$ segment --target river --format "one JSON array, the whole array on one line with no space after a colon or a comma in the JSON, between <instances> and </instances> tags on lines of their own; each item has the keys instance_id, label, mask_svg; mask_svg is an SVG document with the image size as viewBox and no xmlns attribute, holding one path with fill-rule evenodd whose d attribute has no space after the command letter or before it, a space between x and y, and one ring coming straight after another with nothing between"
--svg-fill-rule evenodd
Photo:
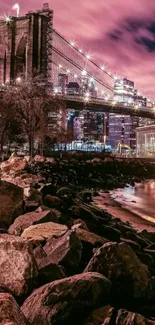
<instances>
[{"instance_id":1,"label":"river","mask_svg":"<svg viewBox=\"0 0 155 325\"><path fill-rule=\"evenodd\" d=\"M130 186L128 186L123 189L118 189L114 191L111 192L111 196L113 199L121 204L123 208L128 210L132 212L142 218L150 222L155 224L155 180L149 180L151 181L147 181L140 183L136 184L134 187Z\"/></svg>"}]
</instances>

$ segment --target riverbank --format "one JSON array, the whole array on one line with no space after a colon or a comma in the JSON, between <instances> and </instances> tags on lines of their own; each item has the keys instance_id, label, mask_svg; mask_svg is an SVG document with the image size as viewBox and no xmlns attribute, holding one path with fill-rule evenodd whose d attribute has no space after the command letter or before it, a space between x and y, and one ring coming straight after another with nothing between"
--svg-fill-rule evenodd
<instances>
[{"instance_id":1,"label":"riverbank","mask_svg":"<svg viewBox=\"0 0 155 325\"><path fill-rule=\"evenodd\" d=\"M99 196L93 197L93 201L97 207L103 209L107 212L113 217L111 218L118 218L122 221L125 222L129 222L132 226L132 227L138 231L143 231L145 228L147 231L154 232L155 230L155 223L154 223L148 220L143 219L142 216L138 215L138 212L134 211L134 209L131 209L126 205L122 203L122 204L116 201L112 198L112 193L108 193L100 191ZM155 218L154 221L155 222Z\"/></svg>"},{"instance_id":2,"label":"riverbank","mask_svg":"<svg viewBox=\"0 0 155 325\"><path fill-rule=\"evenodd\" d=\"M109 162L93 159L92 161L58 160L38 156L33 159L29 157L21 158L13 157L8 161L1 164L0 199L0 314L3 323L18 324L20 318L20 325L52 325L65 325L70 323L77 325L98 325L133 324L155 325L155 311L154 307L155 295L155 231L151 227L147 228L140 220L138 226L132 227L133 217L123 211L118 202L114 202L108 192L119 187L124 188L126 183L134 186L135 182L148 178L155 173L155 166L138 162ZM96 205L101 204L101 198L103 210Z\"/></svg>"}]
</instances>

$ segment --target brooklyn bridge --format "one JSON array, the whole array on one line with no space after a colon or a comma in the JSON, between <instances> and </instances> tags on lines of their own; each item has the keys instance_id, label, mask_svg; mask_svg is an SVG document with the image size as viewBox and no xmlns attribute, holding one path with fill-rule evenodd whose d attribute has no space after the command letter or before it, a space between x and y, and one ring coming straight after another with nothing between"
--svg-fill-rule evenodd
<instances>
[{"instance_id":1,"label":"brooklyn bridge","mask_svg":"<svg viewBox=\"0 0 155 325\"><path fill-rule=\"evenodd\" d=\"M134 83L125 78L120 78L105 67L94 61L90 54L79 48L73 41L69 41L56 30L53 26L53 10L49 8L49 4L45 3L42 9L35 12L30 11L23 16L16 16L10 15L0 20L0 88L4 90L6 85L15 85L21 83L23 79L33 76L34 72L44 75L46 78L52 94L62 98L66 103L67 110L74 111L95 112L109 115L113 119L115 115L119 115L128 117L154 119L155 113L154 102L141 94L134 87ZM134 120L132 124L139 126L138 122Z\"/></svg>"}]
</instances>

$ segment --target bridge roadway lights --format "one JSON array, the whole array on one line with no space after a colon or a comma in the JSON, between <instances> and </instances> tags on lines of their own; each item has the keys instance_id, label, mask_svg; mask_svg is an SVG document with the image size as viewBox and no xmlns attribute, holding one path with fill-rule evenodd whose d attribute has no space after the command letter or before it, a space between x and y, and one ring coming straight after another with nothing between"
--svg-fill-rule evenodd
<instances>
[{"instance_id":1,"label":"bridge roadway lights","mask_svg":"<svg viewBox=\"0 0 155 325\"><path fill-rule=\"evenodd\" d=\"M125 107L116 105L115 106L109 103L102 102L102 101L97 99L91 100L90 98L89 102L85 102L83 97L79 97L79 99L76 95L75 99L73 96L64 96L64 100L68 109L83 110L87 110L91 111L97 110L95 111L102 112L113 113L123 115L137 116L147 118L154 119L155 121L155 112L149 108L138 108L126 106Z\"/></svg>"}]
</instances>

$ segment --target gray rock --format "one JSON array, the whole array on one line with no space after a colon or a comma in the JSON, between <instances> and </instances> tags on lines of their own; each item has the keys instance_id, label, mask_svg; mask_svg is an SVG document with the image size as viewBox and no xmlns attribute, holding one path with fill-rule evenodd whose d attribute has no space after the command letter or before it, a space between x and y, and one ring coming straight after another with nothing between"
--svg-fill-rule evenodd
<instances>
[{"instance_id":1,"label":"gray rock","mask_svg":"<svg viewBox=\"0 0 155 325\"><path fill-rule=\"evenodd\" d=\"M101 275L97 273L83 273L67 278L49 283L34 291L25 301L21 309L24 314L31 324L36 325L56 325L77 324L81 324L81 320L87 315L88 311L100 306L104 303L108 302L109 298L110 291L111 285L110 281Z\"/></svg>"},{"instance_id":2,"label":"gray rock","mask_svg":"<svg viewBox=\"0 0 155 325\"><path fill-rule=\"evenodd\" d=\"M110 242L106 244L99 248L96 252L90 261L85 270L85 272L98 272L106 276L110 280L112 281L113 289L113 294L119 299L126 299L140 298L144 298L146 294L148 286L149 280L149 274L148 269L138 258L132 249L125 243L114 243Z\"/></svg>"},{"instance_id":3,"label":"gray rock","mask_svg":"<svg viewBox=\"0 0 155 325\"><path fill-rule=\"evenodd\" d=\"M16 302L12 295L11 295L8 293L0 293L0 324L3 325L29 325L29 323L26 319Z\"/></svg>"},{"instance_id":4,"label":"gray rock","mask_svg":"<svg viewBox=\"0 0 155 325\"><path fill-rule=\"evenodd\" d=\"M19 237L3 234L5 235L0 235L0 285L2 285L9 289L15 296L25 296L33 287L33 283L35 279L38 275L37 266L34 257L33 253L32 248L27 241Z\"/></svg>"},{"instance_id":5,"label":"gray rock","mask_svg":"<svg viewBox=\"0 0 155 325\"><path fill-rule=\"evenodd\" d=\"M33 225L29 227L24 230L21 236L24 238L30 239L43 241L51 237L60 237L65 234L68 230L67 226L58 224L59 223L48 222L40 224L34 225Z\"/></svg>"},{"instance_id":6,"label":"gray rock","mask_svg":"<svg viewBox=\"0 0 155 325\"><path fill-rule=\"evenodd\" d=\"M0 224L2 224L6 225L6 227L10 226L14 218L20 214L21 214L22 210L23 198L23 189L16 185L4 181L0 181Z\"/></svg>"},{"instance_id":7,"label":"gray rock","mask_svg":"<svg viewBox=\"0 0 155 325\"><path fill-rule=\"evenodd\" d=\"M56 219L54 212L53 215L50 210L40 211L42 212L37 211L30 212L20 216L19 217L15 219L14 223L9 227L8 232L9 233L15 235L20 236L24 230L32 225L49 222L51 221L53 222L57 221L57 217Z\"/></svg>"},{"instance_id":8,"label":"gray rock","mask_svg":"<svg viewBox=\"0 0 155 325\"><path fill-rule=\"evenodd\" d=\"M64 202L59 198L55 196L50 195L46 195L44 198L44 204L49 207L52 208L58 209L58 210L64 207Z\"/></svg>"},{"instance_id":9,"label":"gray rock","mask_svg":"<svg viewBox=\"0 0 155 325\"><path fill-rule=\"evenodd\" d=\"M50 256L47 256L47 255L42 246L40 245L34 249L34 254L38 267L38 282L39 286L43 285L49 282L54 281L58 279L62 279L62 278L66 277L65 271L62 266L60 266L51 262Z\"/></svg>"},{"instance_id":10,"label":"gray rock","mask_svg":"<svg viewBox=\"0 0 155 325\"><path fill-rule=\"evenodd\" d=\"M76 270L76 269L79 265L81 259L82 251L82 246L81 242L73 231L68 231L64 236L57 238L52 237L48 239L46 245L44 246L44 250L49 257L50 257L51 263L63 265L68 271L72 270Z\"/></svg>"}]
</instances>

